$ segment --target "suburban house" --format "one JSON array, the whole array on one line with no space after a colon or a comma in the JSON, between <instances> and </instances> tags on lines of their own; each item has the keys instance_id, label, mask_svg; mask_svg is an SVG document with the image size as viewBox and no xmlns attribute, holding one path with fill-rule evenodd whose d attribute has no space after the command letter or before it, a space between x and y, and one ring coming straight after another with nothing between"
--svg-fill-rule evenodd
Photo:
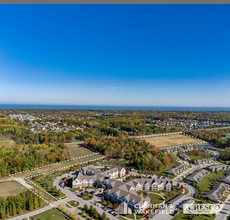
<instances>
[{"instance_id":1,"label":"suburban house","mask_svg":"<svg viewBox=\"0 0 230 220\"><path fill-rule=\"evenodd\" d=\"M207 198L212 201L216 202L220 202L219 201L222 197L224 193L228 190L229 186L228 184L220 182L215 182L212 187L212 189L205 193L206 194L201 197L206 198Z\"/></svg>"},{"instance_id":2,"label":"suburban house","mask_svg":"<svg viewBox=\"0 0 230 220\"><path fill-rule=\"evenodd\" d=\"M226 172L228 173L224 174L226 175L222 177L217 181L223 182L227 184L230 184L230 170Z\"/></svg>"},{"instance_id":3,"label":"suburban house","mask_svg":"<svg viewBox=\"0 0 230 220\"><path fill-rule=\"evenodd\" d=\"M230 169L230 166L225 164L219 164L217 165L212 165L207 167L207 169L213 172L214 171L218 171L228 169Z\"/></svg>"},{"instance_id":4,"label":"suburban house","mask_svg":"<svg viewBox=\"0 0 230 220\"><path fill-rule=\"evenodd\" d=\"M178 165L173 168L166 171L164 172L170 174L171 175L175 175L179 173L190 166L189 165L188 163L182 163Z\"/></svg>"},{"instance_id":5,"label":"suburban house","mask_svg":"<svg viewBox=\"0 0 230 220\"><path fill-rule=\"evenodd\" d=\"M202 179L203 176L205 176L211 172L209 171L204 169L201 169L197 170L190 174L185 178L185 180L195 182L197 183L198 182Z\"/></svg>"},{"instance_id":6,"label":"suburban house","mask_svg":"<svg viewBox=\"0 0 230 220\"><path fill-rule=\"evenodd\" d=\"M178 153L178 157L182 160L189 160L190 162L191 158L189 157L184 153Z\"/></svg>"},{"instance_id":7,"label":"suburban house","mask_svg":"<svg viewBox=\"0 0 230 220\"><path fill-rule=\"evenodd\" d=\"M212 159L205 158L207 159L193 160L194 165L195 164L202 164L211 163L212 161Z\"/></svg>"}]
</instances>

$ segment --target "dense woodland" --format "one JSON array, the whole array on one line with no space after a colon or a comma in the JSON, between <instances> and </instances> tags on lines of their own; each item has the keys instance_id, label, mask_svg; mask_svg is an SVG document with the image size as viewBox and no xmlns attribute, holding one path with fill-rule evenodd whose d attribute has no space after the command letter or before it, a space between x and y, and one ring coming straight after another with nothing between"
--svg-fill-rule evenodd
<instances>
[{"instance_id":1,"label":"dense woodland","mask_svg":"<svg viewBox=\"0 0 230 220\"><path fill-rule=\"evenodd\" d=\"M215 146L224 148L225 147L230 147L230 140L227 136L230 132L230 128L226 129L210 130L208 130L196 131L192 130L185 132L188 134L201 139L209 142L215 145Z\"/></svg>"},{"instance_id":2,"label":"dense woodland","mask_svg":"<svg viewBox=\"0 0 230 220\"><path fill-rule=\"evenodd\" d=\"M222 152L220 152L220 157L218 158L224 161L230 161L230 148L229 147L225 148L226 149Z\"/></svg>"},{"instance_id":3,"label":"dense woodland","mask_svg":"<svg viewBox=\"0 0 230 220\"><path fill-rule=\"evenodd\" d=\"M100 152L105 155L112 155L119 154L132 153L132 152L148 150L152 149L156 150L156 148L152 145L150 145L146 142L138 139L134 139L130 138L129 139L111 140L106 140L98 142L95 142L85 143L88 147L92 148Z\"/></svg>"},{"instance_id":4,"label":"dense woodland","mask_svg":"<svg viewBox=\"0 0 230 220\"><path fill-rule=\"evenodd\" d=\"M11 196L5 199L0 197L0 219L10 218L8 217L13 216L20 214L26 211L31 211L38 208L42 207L43 203L43 201L40 197L35 195L31 192L28 190L26 191L21 193L16 196Z\"/></svg>"},{"instance_id":5,"label":"dense woodland","mask_svg":"<svg viewBox=\"0 0 230 220\"><path fill-rule=\"evenodd\" d=\"M172 164L176 163L176 159L174 155L173 154L169 154L167 155L158 150L152 145L144 141L144 142L140 140L136 139L126 139L124 140L106 140L101 142L93 143L86 143L86 145L106 155L118 155L114 157L117 158L124 158L130 161L130 165L131 164L139 170L147 171L145 170L152 171L160 171L165 168L166 168L171 164ZM151 151L146 151L149 150L152 149ZM133 153L135 152L140 152L138 153ZM127 153L131 153L132 154L127 154Z\"/></svg>"},{"instance_id":6,"label":"dense woodland","mask_svg":"<svg viewBox=\"0 0 230 220\"><path fill-rule=\"evenodd\" d=\"M63 144L55 144L45 145L47 144L39 145L33 145L29 144L31 145L18 145L6 148L2 146L0 146L0 176L3 176L11 174L20 172L38 167L56 162L59 162L64 160L69 159L68 147Z\"/></svg>"}]
</instances>

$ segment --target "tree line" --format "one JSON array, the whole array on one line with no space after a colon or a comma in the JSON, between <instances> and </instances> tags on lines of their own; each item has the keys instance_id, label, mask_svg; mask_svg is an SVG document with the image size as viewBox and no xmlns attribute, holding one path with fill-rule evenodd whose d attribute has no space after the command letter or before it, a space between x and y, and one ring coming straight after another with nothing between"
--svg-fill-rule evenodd
<instances>
[{"instance_id":1,"label":"tree line","mask_svg":"<svg viewBox=\"0 0 230 220\"><path fill-rule=\"evenodd\" d=\"M27 146L25 145L18 145L6 148L2 146L0 146L0 176L5 176L11 174L20 172L38 167L45 165L63 161L64 160L69 159L68 147L63 144L37 145L31 145L31 144Z\"/></svg>"},{"instance_id":2,"label":"tree line","mask_svg":"<svg viewBox=\"0 0 230 220\"><path fill-rule=\"evenodd\" d=\"M43 203L43 200L38 196L33 194L31 191L27 190L15 196L10 196L6 198L4 198L0 197L0 218L3 219L11 217L29 210L30 211L42 207Z\"/></svg>"}]
</instances>

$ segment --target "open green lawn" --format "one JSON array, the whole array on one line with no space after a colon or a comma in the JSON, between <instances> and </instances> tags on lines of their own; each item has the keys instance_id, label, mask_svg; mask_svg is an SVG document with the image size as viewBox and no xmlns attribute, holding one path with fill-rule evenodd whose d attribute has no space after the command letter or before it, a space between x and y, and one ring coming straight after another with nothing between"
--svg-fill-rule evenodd
<instances>
[{"instance_id":1,"label":"open green lawn","mask_svg":"<svg viewBox=\"0 0 230 220\"><path fill-rule=\"evenodd\" d=\"M215 219L215 215L211 215L203 214L196 215L191 218L191 215L189 214L183 214L183 210L179 209L178 208L179 213L174 217L173 216L172 220L191 220L189 219L196 220L213 220Z\"/></svg>"},{"instance_id":2,"label":"open green lawn","mask_svg":"<svg viewBox=\"0 0 230 220\"><path fill-rule=\"evenodd\" d=\"M46 211L32 217L30 217L30 220L66 220L67 218L60 213L54 209L52 209L47 211Z\"/></svg>"},{"instance_id":3,"label":"open green lawn","mask_svg":"<svg viewBox=\"0 0 230 220\"><path fill-rule=\"evenodd\" d=\"M193 160L197 160L204 159L204 157L192 155L187 155Z\"/></svg>"},{"instance_id":4,"label":"open green lawn","mask_svg":"<svg viewBox=\"0 0 230 220\"><path fill-rule=\"evenodd\" d=\"M9 196L15 196L20 193L26 190L25 189L22 185L21 185L18 183L14 181L12 181L8 182L0 183L0 197L4 197L5 198Z\"/></svg>"},{"instance_id":5,"label":"open green lawn","mask_svg":"<svg viewBox=\"0 0 230 220\"><path fill-rule=\"evenodd\" d=\"M201 191L206 192L210 190L212 186L220 177L224 176L227 171L228 170L220 170L222 171L212 172L208 174L209 175L204 176L198 184L198 186L200 190Z\"/></svg>"},{"instance_id":6,"label":"open green lawn","mask_svg":"<svg viewBox=\"0 0 230 220\"><path fill-rule=\"evenodd\" d=\"M153 193L150 193L149 199L150 197L151 201L151 204L159 204L163 202L164 200L161 196Z\"/></svg>"}]
</instances>

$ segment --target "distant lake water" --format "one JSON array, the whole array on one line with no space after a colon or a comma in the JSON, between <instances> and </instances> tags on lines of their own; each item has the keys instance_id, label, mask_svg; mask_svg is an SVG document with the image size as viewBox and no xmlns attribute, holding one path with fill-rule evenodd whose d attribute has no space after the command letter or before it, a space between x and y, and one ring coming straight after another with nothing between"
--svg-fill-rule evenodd
<instances>
[{"instance_id":1,"label":"distant lake water","mask_svg":"<svg viewBox=\"0 0 230 220\"><path fill-rule=\"evenodd\" d=\"M227 135L228 138L230 138L230 135Z\"/></svg>"},{"instance_id":2,"label":"distant lake water","mask_svg":"<svg viewBox=\"0 0 230 220\"><path fill-rule=\"evenodd\" d=\"M171 111L175 110L182 111L230 111L230 107L184 107L156 106L103 106L83 105L37 105L17 104L0 104L0 108L9 108L28 109L79 109L98 110L141 110L145 111L149 110L162 111Z\"/></svg>"}]
</instances>

